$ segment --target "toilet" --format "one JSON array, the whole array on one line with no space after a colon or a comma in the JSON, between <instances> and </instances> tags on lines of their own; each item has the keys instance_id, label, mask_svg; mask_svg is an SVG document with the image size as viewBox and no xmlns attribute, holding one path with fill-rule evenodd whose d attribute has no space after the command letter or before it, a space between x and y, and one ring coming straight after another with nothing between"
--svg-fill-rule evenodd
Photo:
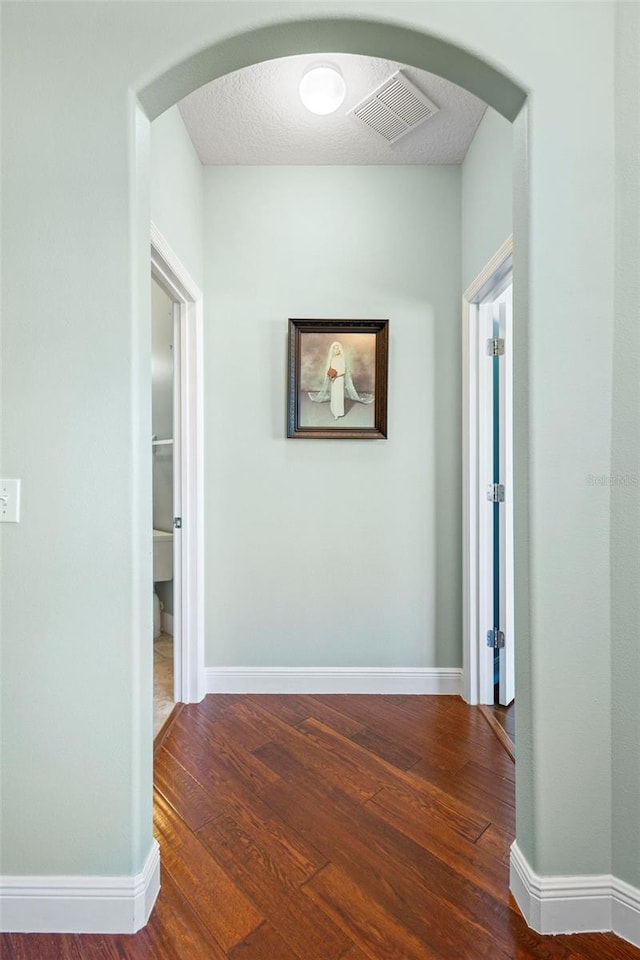
<instances>
[{"instance_id":1,"label":"toilet","mask_svg":"<svg viewBox=\"0 0 640 960\"><path fill-rule=\"evenodd\" d=\"M173 580L173 533L153 529L153 554L154 608L154 640L161 635L161 604L155 589L155 583Z\"/></svg>"}]
</instances>

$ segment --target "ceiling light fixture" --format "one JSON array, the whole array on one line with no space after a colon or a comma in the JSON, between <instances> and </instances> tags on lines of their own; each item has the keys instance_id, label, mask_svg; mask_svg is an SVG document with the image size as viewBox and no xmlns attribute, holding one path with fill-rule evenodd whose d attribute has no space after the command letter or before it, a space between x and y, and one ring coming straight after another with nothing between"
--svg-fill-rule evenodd
<instances>
[{"instance_id":1,"label":"ceiling light fixture","mask_svg":"<svg viewBox=\"0 0 640 960\"><path fill-rule=\"evenodd\" d=\"M327 115L336 111L340 106L345 98L346 90L345 82L338 68L327 64L316 64L308 69L301 79L299 91L302 102L309 111L318 115Z\"/></svg>"}]
</instances>

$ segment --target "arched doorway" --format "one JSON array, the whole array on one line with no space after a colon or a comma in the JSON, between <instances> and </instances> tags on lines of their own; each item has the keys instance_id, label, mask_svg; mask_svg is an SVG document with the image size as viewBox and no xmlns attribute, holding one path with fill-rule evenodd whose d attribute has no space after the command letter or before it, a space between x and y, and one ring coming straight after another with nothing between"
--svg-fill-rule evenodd
<instances>
[{"instance_id":1,"label":"arched doorway","mask_svg":"<svg viewBox=\"0 0 640 960\"><path fill-rule=\"evenodd\" d=\"M389 58L436 73L474 93L515 124L522 143L526 126L526 94L524 88L472 53L442 39L385 23L345 19L329 19L317 21L299 21L277 24L235 36L195 53L191 58L172 68L139 91L139 99L148 120L152 120L193 90L220 76L261 61L303 53L320 53L329 50L346 53ZM527 597L518 595L519 635L526 636ZM520 488L519 504L525 503L524 492L527 477L518 467L518 461L524 462L524 450L516 451L516 467ZM516 173L516 189L521 197L526 197L526 161ZM526 769L520 771L519 791L529 792L529 786ZM522 443L527 434L526 424L521 422L516 433ZM526 304L522 298L518 305L518 316L526 318ZM525 357L516 356L516 369L525 369ZM517 406L520 417L525 416L526 403L520 402ZM527 517L523 514L517 526L520 536ZM520 375L517 379L523 390L526 379ZM526 731L527 717L522 716L522 726ZM518 229L525 228L522 218ZM516 278L521 267L516 264Z\"/></svg>"}]
</instances>

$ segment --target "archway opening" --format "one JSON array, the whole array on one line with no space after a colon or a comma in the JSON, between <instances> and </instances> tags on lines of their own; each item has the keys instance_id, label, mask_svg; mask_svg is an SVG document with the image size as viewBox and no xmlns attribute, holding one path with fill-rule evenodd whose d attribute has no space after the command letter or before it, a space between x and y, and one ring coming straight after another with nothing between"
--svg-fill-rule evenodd
<instances>
[{"instance_id":1,"label":"archway opening","mask_svg":"<svg viewBox=\"0 0 640 960\"><path fill-rule=\"evenodd\" d=\"M523 164L514 170L515 190L520 198L521 218L515 229L517 248L519 235L526 236L526 158L525 139L526 117L526 93L522 86L474 54L442 39L383 22L341 19L279 23L235 36L195 53L187 60L175 65L139 92L140 102L149 121L154 119L193 90L221 76L260 62L303 53L323 53L327 51L391 59L435 73L470 91L514 124ZM517 448L515 454L519 504L526 503L526 476L518 463L524 463L527 431L526 420L526 358L522 349L527 313L523 277L526 263L515 254L516 300L521 338L515 361L518 396L516 406L519 422L516 426ZM518 595L518 638L528 636L526 595ZM523 534L526 517L523 513L516 521L518 540L524 544L527 539ZM528 720L523 714L521 722L525 730ZM525 772L520 781L526 783Z\"/></svg>"}]
</instances>

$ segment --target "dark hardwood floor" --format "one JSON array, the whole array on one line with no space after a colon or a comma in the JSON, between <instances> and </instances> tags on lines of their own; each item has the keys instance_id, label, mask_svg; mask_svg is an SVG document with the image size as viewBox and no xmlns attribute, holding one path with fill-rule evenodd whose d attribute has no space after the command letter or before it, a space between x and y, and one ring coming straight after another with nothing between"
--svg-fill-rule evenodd
<instances>
[{"instance_id":1,"label":"dark hardwood floor","mask_svg":"<svg viewBox=\"0 0 640 960\"><path fill-rule=\"evenodd\" d=\"M134 936L10 935L0 936L0 956L8 960L327 960L639 960L640 951L609 934L542 937L528 930L508 892L508 855L514 832L514 765L480 712L454 697L302 696L208 696L201 705L184 706L155 755L156 829L162 855L162 889L148 926Z\"/></svg>"},{"instance_id":2,"label":"dark hardwood floor","mask_svg":"<svg viewBox=\"0 0 640 960\"><path fill-rule=\"evenodd\" d=\"M480 711L483 715L489 724L511 758L515 760L515 702L512 702L507 708L498 704L481 706Z\"/></svg>"}]
</instances>

